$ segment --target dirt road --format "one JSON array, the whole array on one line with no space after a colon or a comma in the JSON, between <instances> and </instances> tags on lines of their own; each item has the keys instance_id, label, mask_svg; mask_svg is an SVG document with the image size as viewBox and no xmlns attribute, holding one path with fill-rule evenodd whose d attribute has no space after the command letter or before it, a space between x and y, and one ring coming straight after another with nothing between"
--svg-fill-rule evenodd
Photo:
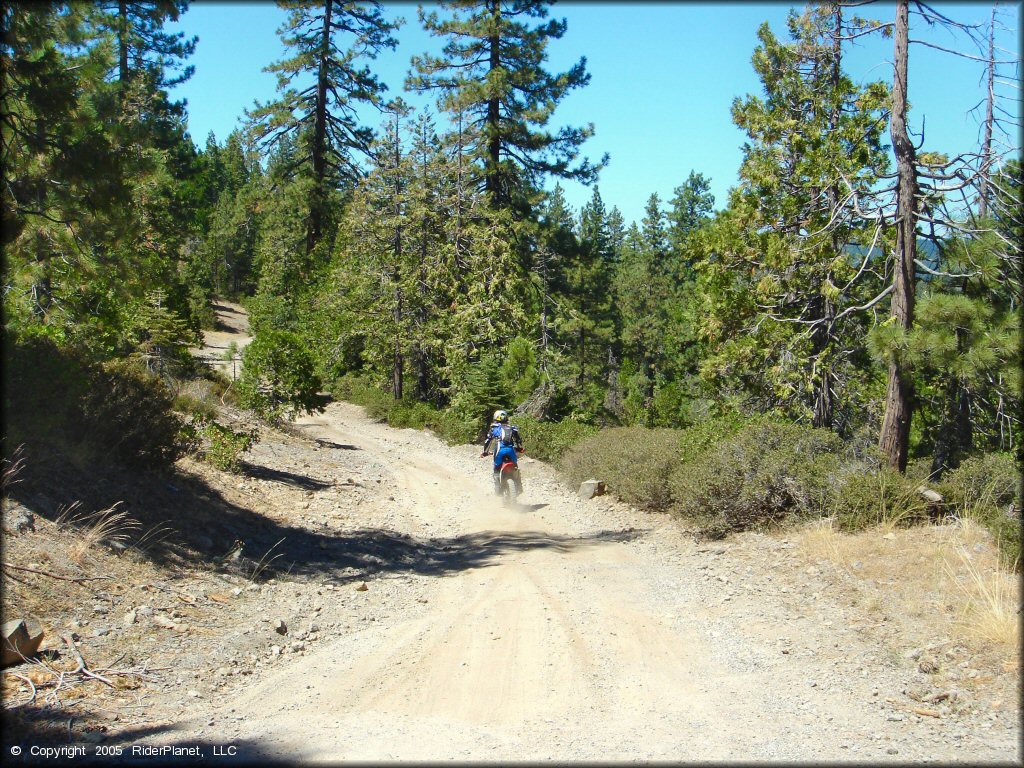
<instances>
[{"instance_id":1,"label":"dirt road","mask_svg":"<svg viewBox=\"0 0 1024 768\"><path fill-rule=\"evenodd\" d=\"M181 737L245 744L248 756L296 761L469 760L856 760L1011 760L1017 755L1018 725L1008 711L939 719L914 712L906 693L921 677L911 660L882 649L876 637L858 632L854 616L827 587L800 573L787 540L752 536L714 546L698 546L670 518L641 513L606 497L582 502L541 462L523 462L525 492L520 509L505 508L490 492L489 464L470 446L447 447L429 433L395 429L370 421L357 406L333 403L325 413L298 421L302 436L316 439L325 465L302 464L309 473L333 472L362 493L349 511L362 527L430 547L436 560L409 568L389 567L360 590L355 585L272 583L261 594L263 621L283 614L294 626L309 615L316 644L298 642L299 653L281 655L237 695L220 695Z\"/></svg>"}]
</instances>

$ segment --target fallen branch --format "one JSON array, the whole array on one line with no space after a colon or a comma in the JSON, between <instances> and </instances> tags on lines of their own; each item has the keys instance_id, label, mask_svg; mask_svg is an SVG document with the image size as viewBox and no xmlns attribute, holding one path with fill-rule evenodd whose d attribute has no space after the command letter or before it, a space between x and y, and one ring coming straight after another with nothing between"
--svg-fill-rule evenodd
<instances>
[{"instance_id":1,"label":"fallen branch","mask_svg":"<svg viewBox=\"0 0 1024 768\"><path fill-rule=\"evenodd\" d=\"M78 660L78 667L71 674L81 674L100 681L104 683L110 687L114 687L113 683L108 679L96 673L89 669L81 653L71 638L67 635L63 633L59 635L71 651Z\"/></svg>"},{"instance_id":2,"label":"fallen branch","mask_svg":"<svg viewBox=\"0 0 1024 768\"><path fill-rule=\"evenodd\" d=\"M78 583L96 580L109 580L113 577L107 576L81 577L74 577L64 576L41 570L28 567L18 566L5 562L1 565L5 568L47 576L51 578Z\"/></svg>"},{"instance_id":3,"label":"fallen branch","mask_svg":"<svg viewBox=\"0 0 1024 768\"><path fill-rule=\"evenodd\" d=\"M25 676L15 672L5 671L5 673L17 678L27 683L31 690L31 696L27 701L17 704L13 704L10 708L15 708L31 704L35 701L37 694L37 690L35 685L31 679Z\"/></svg>"}]
</instances>

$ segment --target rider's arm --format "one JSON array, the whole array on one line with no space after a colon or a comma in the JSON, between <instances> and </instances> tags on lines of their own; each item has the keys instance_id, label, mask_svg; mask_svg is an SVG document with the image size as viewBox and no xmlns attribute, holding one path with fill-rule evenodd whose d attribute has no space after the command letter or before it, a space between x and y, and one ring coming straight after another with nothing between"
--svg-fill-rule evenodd
<instances>
[{"instance_id":1,"label":"rider's arm","mask_svg":"<svg viewBox=\"0 0 1024 768\"><path fill-rule=\"evenodd\" d=\"M495 436L493 429L489 429L487 436L483 445L482 453L485 454L488 452L489 447Z\"/></svg>"}]
</instances>

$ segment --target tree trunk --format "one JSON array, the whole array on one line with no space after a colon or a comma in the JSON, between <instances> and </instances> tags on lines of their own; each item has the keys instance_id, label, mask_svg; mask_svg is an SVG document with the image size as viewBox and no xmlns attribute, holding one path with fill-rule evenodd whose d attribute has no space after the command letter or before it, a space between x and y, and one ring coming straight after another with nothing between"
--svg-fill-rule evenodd
<instances>
[{"instance_id":1,"label":"tree trunk","mask_svg":"<svg viewBox=\"0 0 1024 768\"><path fill-rule=\"evenodd\" d=\"M128 82L129 76L128 49L128 40L129 22L127 4L127 0L118 0L118 32L117 36L119 60L119 82L123 85Z\"/></svg>"},{"instance_id":2,"label":"tree trunk","mask_svg":"<svg viewBox=\"0 0 1024 768\"><path fill-rule=\"evenodd\" d=\"M309 217L307 228L306 255L310 255L314 250L321 239L325 204L324 186L326 171L327 76L327 71L330 54L330 41L333 0L326 0L318 66L317 87L317 99L315 107L313 140L311 154L314 182L314 188L311 196Z\"/></svg>"},{"instance_id":3,"label":"tree trunk","mask_svg":"<svg viewBox=\"0 0 1024 768\"><path fill-rule=\"evenodd\" d=\"M947 385L942 419L937 430L931 472L931 479L938 479L946 471L957 467L966 451L970 449L973 439L973 427L970 416L970 397L968 392L956 377L951 377Z\"/></svg>"},{"instance_id":4,"label":"tree trunk","mask_svg":"<svg viewBox=\"0 0 1024 768\"><path fill-rule=\"evenodd\" d=\"M579 332L579 363L580 367L578 381L578 385L582 391L582 389L585 383L585 340L586 338L585 329L581 328Z\"/></svg>"},{"instance_id":5,"label":"tree trunk","mask_svg":"<svg viewBox=\"0 0 1024 768\"><path fill-rule=\"evenodd\" d=\"M813 358L821 368L814 380L814 399L812 426L829 429L833 426L835 408L833 386L835 380L831 357L828 352L834 342L836 307L832 300L822 297L821 325L815 331ZM833 2L832 54L829 77L834 93L839 88L841 76L842 5L838 2ZM828 185L826 192L829 217L834 216L839 206L839 195L836 183ZM828 118L829 128L832 133L838 132L841 107L837 99L832 101ZM831 236L832 253L838 255L843 251L837 230L833 228ZM831 280L831 269L827 277Z\"/></svg>"},{"instance_id":6,"label":"tree trunk","mask_svg":"<svg viewBox=\"0 0 1024 768\"><path fill-rule=\"evenodd\" d=\"M499 166L500 158L500 99L492 93L488 99L485 135L487 143L488 167L486 171L485 185L492 207L498 209L504 204ZM500 67L500 37L498 32L501 15L500 0L492 0L491 5L492 22L494 26L491 34L488 39L489 49L489 71L493 72Z\"/></svg>"},{"instance_id":7,"label":"tree trunk","mask_svg":"<svg viewBox=\"0 0 1024 768\"><path fill-rule=\"evenodd\" d=\"M995 93L994 88L995 58L994 40L995 6L992 7L990 22L987 75L986 116L984 124L984 135L981 149L982 159L981 175L979 186L979 199L978 208L979 216L985 218L988 212L989 178L992 162L992 133L993 129Z\"/></svg>"},{"instance_id":8,"label":"tree trunk","mask_svg":"<svg viewBox=\"0 0 1024 768\"><path fill-rule=\"evenodd\" d=\"M908 134L906 122L909 21L908 0L898 0L895 28L893 99L890 132L897 164L896 241L893 271L893 287L890 316L898 327L908 331L913 323L915 294L916 220L918 189L916 173L916 153ZM890 362L884 416L880 437L880 448L889 465L902 472L906 469L912 412L913 381L899 354L894 353Z\"/></svg>"}]
</instances>

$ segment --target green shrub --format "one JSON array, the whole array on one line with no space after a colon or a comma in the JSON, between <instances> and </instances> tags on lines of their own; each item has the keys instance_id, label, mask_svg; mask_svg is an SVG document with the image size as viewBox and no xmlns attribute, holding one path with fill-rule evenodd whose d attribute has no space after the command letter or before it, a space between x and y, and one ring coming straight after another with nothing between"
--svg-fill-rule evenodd
<instances>
[{"instance_id":1,"label":"green shrub","mask_svg":"<svg viewBox=\"0 0 1024 768\"><path fill-rule=\"evenodd\" d=\"M990 453L966 459L957 469L948 473L938 489L945 498L948 506L960 517L974 520L989 530L998 542L1001 558L1005 566L1020 569L1022 491L1020 474L1012 456L1006 453Z\"/></svg>"},{"instance_id":2,"label":"green shrub","mask_svg":"<svg viewBox=\"0 0 1024 768\"><path fill-rule=\"evenodd\" d=\"M745 426L679 466L670 476L669 485L674 511L720 532L765 528L789 518L821 515L826 508L834 477L839 465L840 439L831 432L793 424L754 419ZM726 423L716 428L728 431Z\"/></svg>"},{"instance_id":3,"label":"green shrub","mask_svg":"<svg viewBox=\"0 0 1024 768\"><path fill-rule=\"evenodd\" d=\"M228 427L217 422L211 420L198 422L200 426L198 432L204 439L203 458L218 469L234 473L239 471L241 454L252 447L258 440L258 431L254 429L249 431L237 432Z\"/></svg>"},{"instance_id":4,"label":"green shrub","mask_svg":"<svg viewBox=\"0 0 1024 768\"><path fill-rule=\"evenodd\" d=\"M82 402L82 415L89 442L116 457L129 466L157 467L170 465L188 449L181 439L183 421L172 411L173 401L171 393L159 379L149 374L134 361L115 360L103 364L94 371L89 390Z\"/></svg>"},{"instance_id":5,"label":"green shrub","mask_svg":"<svg viewBox=\"0 0 1024 768\"><path fill-rule=\"evenodd\" d=\"M641 427L620 427L602 430L583 439L565 452L559 464L570 484L574 487L587 478L595 478L606 482L609 490L622 500L651 510L666 510L672 501L668 478L679 462L680 431L671 429L652 429Z\"/></svg>"},{"instance_id":6,"label":"green shrub","mask_svg":"<svg viewBox=\"0 0 1024 768\"><path fill-rule=\"evenodd\" d=\"M427 426L437 433L446 443L453 445L472 443L478 438L479 425L476 419L468 418L450 409L436 411Z\"/></svg>"},{"instance_id":7,"label":"green shrub","mask_svg":"<svg viewBox=\"0 0 1024 768\"><path fill-rule=\"evenodd\" d=\"M112 458L130 466L156 467L169 465L188 449L183 421L172 412L173 395L161 381L147 373L140 364L120 359L101 364L93 362L82 352L59 347L47 338L36 337L17 339L5 338L4 405L8 434L12 443L46 444L75 449L74 453L87 459Z\"/></svg>"},{"instance_id":8,"label":"green shrub","mask_svg":"<svg viewBox=\"0 0 1024 768\"><path fill-rule=\"evenodd\" d=\"M272 422L293 418L297 413L323 410L318 392L322 384L314 371L313 359L297 335L288 331L264 330L256 335L243 354L243 370L238 384L239 402L262 418Z\"/></svg>"},{"instance_id":9,"label":"green shrub","mask_svg":"<svg viewBox=\"0 0 1024 768\"><path fill-rule=\"evenodd\" d=\"M853 532L879 525L894 525L907 526L928 520L928 506L917 491L921 481L907 478L888 465L869 468L848 468L839 476L829 500L829 512L834 516L836 527L844 531Z\"/></svg>"},{"instance_id":10,"label":"green shrub","mask_svg":"<svg viewBox=\"0 0 1024 768\"><path fill-rule=\"evenodd\" d=\"M546 422L523 416L516 416L511 420L519 429L524 441L524 446L531 457L544 461L557 462L570 448L599 431L598 427L571 420L565 420L558 422Z\"/></svg>"},{"instance_id":11,"label":"green shrub","mask_svg":"<svg viewBox=\"0 0 1024 768\"><path fill-rule=\"evenodd\" d=\"M989 453L965 459L959 467L947 473L939 489L949 503L960 509L966 510L978 505L1005 508L1013 502L1019 510L1021 506L1021 476L1010 453Z\"/></svg>"}]
</instances>

